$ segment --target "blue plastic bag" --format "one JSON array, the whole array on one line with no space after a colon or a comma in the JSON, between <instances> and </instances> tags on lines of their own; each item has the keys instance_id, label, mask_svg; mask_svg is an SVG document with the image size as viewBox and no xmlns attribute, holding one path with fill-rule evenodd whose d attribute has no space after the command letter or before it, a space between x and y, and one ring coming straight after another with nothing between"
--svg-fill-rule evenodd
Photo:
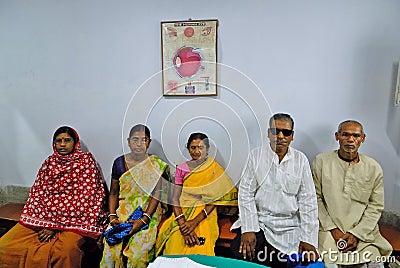
<instances>
[{"instance_id":1,"label":"blue plastic bag","mask_svg":"<svg viewBox=\"0 0 400 268\"><path fill-rule=\"evenodd\" d=\"M306 265L302 265L302 261L301 263L302 258L302 254L293 254L289 256L287 256L287 267L290 268L305 268L303 267L312 268L324 268L324 263L320 261L313 262L309 263Z\"/></svg>"},{"instance_id":2,"label":"blue plastic bag","mask_svg":"<svg viewBox=\"0 0 400 268\"><path fill-rule=\"evenodd\" d=\"M128 236L130 231L131 231L133 224L129 222L125 222L120 224L119 224L105 231L103 234L105 238L107 243L111 246L113 246L122 242L124 237ZM142 217L143 215L143 211L141 207L142 206L138 206L136 210L132 213L128 219L129 220L136 220ZM141 228L141 230L147 229L148 227L148 223Z\"/></svg>"}]
</instances>

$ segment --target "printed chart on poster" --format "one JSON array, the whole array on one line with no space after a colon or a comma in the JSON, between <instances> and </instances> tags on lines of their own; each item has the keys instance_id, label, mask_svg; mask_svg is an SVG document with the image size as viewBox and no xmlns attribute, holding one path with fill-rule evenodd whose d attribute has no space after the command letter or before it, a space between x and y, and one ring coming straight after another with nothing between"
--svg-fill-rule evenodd
<instances>
[{"instance_id":1,"label":"printed chart on poster","mask_svg":"<svg viewBox=\"0 0 400 268\"><path fill-rule=\"evenodd\" d=\"M213 96L217 95L217 34L218 20L188 20L186 21L175 21L161 22L161 38L162 60L162 83L164 96Z\"/></svg>"}]
</instances>

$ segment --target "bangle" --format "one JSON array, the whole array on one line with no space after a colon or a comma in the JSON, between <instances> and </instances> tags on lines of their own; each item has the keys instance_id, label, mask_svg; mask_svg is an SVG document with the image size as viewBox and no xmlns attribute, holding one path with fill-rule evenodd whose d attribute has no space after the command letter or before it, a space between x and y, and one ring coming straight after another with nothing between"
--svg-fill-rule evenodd
<instances>
[{"instance_id":1,"label":"bangle","mask_svg":"<svg viewBox=\"0 0 400 268\"><path fill-rule=\"evenodd\" d=\"M182 214L178 215L176 218L175 216L175 221L179 220L181 217L184 217L184 214Z\"/></svg>"},{"instance_id":2,"label":"bangle","mask_svg":"<svg viewBox=\"0 0 400 268\"><path fill-rule=\"evenodd\" d=\"M110 216L114 216L118 218L117 214L113 213L111 213L108 215L108 219Z\"/></svg>"},{"instance_id":3,"label":"bangle","mask_svg":"<svg viewBox=\"0 0 400 268\"><path fill-rule=\"evenodd\" d=\"M151 219L150 215L144 212L143 215L147 217L149 220L150 222L151 220Z\"/></svg>"},{"instance_id":4,"label":"bangle","mask_svg":"<svg viewBox=\"0 0 400 268\"><path fill-rule=\"evenodd\" d=\"M110 221L110 224L115 221L119 219L118 218L114 218L114 219Z\"/></svg>"},{"instance_id":5,"label":"bangle","mask_svg":"<svg viewBox=\"0 0 400 268\"><path fill-rule=\"evenodd\" d=\"M147 224L142 218L138 218L144 223L142 224L147 225Z\"/></svg>"},{"instance_id":6,"label":"bangle","mask_svg":"<svg viewBox=\"0 0 400 268\"><path fill-rule=\"evenodd\" d=\"M207 219L208 215L208 214L205 208L204 207L203 211Z\"/></svg>"}]
</instances>

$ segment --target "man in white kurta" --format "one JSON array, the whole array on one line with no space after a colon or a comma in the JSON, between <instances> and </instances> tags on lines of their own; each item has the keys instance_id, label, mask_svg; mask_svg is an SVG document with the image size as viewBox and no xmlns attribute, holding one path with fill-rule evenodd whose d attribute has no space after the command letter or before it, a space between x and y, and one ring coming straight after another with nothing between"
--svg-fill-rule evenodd
<instances>
[{"instance_id":1,"label":"man in white kurta","mask_svg":"<svg viewBox=\"0 0 400 268\"><path fill-rule=\"evenodd\" d=\"M368 267L382 267L384 266L373 262L379 260L379 256L388 256L391 252L391 245L379 234L378 221L384 206L384 198L383 175L380 165L373 159L365 155L358 153L358 148L365 139L365 135L362 126L359 122L348 120L340 124L335 136L340 145L340 149L318 155L314 161L312 167L318 202L320 228L319 233L319 250L324 262L340 265L350 265L367 263L371 262Z\"/></svg>"},{"instance_id":2,"label":"man in white kurta","mask_svg":"<svg viewBox=\"0 0 400 268\"><path fill-rule=\"evenodd\" d=\"M318 212L314 185L308 160L303 153L289 146L293 138L293 122L290 116L286 114L278 114L271 117L268 133L270 143L252 151L246 168L241 178L238 195L239 207L239 220L232 225L232 230L241 227L241 232L230 245L235 257L253 260L259 263L263 263L273 267L287 267L283 256L306 251L314 253L313 260L319 257L316 252L318 237ZM275 258L279 253L282 264L276 258L272 262L268 251L275 250Z\"/></svg>"}]
</instances>

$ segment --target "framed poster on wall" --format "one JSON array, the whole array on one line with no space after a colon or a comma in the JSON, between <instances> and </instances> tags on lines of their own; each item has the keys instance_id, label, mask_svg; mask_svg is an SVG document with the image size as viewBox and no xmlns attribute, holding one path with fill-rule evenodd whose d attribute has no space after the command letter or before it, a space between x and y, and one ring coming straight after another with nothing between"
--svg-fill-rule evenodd
<instances>
[{"instance_id":1,"label":"framed poster on wall","mask_svg":"<svg viewBox=\"0 0 400 268\"><path fill-rule=\"evenodd\" d=\"M217 34L218 20L189 20L185 21L169 21L161 22L162 77L163 96L213 96L217 95Z\"/></svg>"}]
</instances>

